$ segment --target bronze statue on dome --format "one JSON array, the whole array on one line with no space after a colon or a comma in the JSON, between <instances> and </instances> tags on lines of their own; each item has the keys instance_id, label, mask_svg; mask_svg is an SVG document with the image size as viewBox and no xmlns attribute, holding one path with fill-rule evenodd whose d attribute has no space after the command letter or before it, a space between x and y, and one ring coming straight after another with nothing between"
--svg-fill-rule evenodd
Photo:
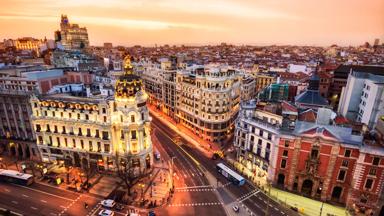
<instances>
[{"instance_id":1,"label":"bronze statue on dome","mask_svg":"<svg viewBox=\"0 0 384 216\"><path fill-rule=\"evenodd\" d=\"M124 70L126 74L128 74L126 73L132 74L133 70L133 67L131 63L131 57L129 54L125 56L124 59Z\"/></svg>"}]
</instances>

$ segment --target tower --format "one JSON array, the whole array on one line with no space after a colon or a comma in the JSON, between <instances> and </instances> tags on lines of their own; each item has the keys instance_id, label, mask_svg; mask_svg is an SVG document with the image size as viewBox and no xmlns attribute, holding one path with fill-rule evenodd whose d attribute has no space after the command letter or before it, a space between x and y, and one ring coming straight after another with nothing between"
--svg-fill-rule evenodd
<instances>
[{"instance_id":1,"label":"tower","mask_svg":"<svg viewBox=\"0 0 384 216\"><path fill-rule=\"evenodd\" d=\"M114 148L118 162L131 163L131 166L135 168L136 173L150 172L153 162L152 145L150 135L150 118L146 103L148 97L143 88L141 78L134 73L131 63L130 56L126 56L124 60L124 74L116 81L114 100L111 105L112 142L114 143Z\"/></svg>"}]
</instances>

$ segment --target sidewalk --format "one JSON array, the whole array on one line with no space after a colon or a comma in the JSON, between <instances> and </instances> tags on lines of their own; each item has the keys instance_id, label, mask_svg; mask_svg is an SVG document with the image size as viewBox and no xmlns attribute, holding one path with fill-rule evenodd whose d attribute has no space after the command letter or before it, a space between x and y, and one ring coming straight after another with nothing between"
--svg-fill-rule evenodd
<instances>
[{"instance_id":1,"label":"sidewalk","mask_svg":"<svg viewBox=\"0 0 384 216\"><path fill-rule=\"evenodd\" d=\"M184 139L191 143L199 150L203 153L207 155L211 155L214 151L220 150L220 148L217 144L203 140L187 128L185 127L181 124L177 123L170 117L158 110L152 105L148 105L148 108L151 115L155 118L156 118L164 124L166 125Z\"/></svg>"},{"instance_id":2,"label":"sidewalk","mask_svg":"<svg viewBox=\"0 0 384 216\"><path fill-rule=\"evenodd\" d=\"M248 182L257 185L259 188L264 189L266 195L270 196L270 197L284 206L288 207L288 208L292 207L296 207L302 215L306 215L310 216L315 215L320 215L320 209L323 204L322 215L339 216L346 216L350 215L345 208L333 205L312 199L292 193L278 189L273 187L269 187L266 182L259 178L254 178L253 181L248 178ZM243 165L231 158L227 158L229 163L235 166L239 173L246 177L254 175L246 168L242 169Z\"/></svg>"}]
</instances>

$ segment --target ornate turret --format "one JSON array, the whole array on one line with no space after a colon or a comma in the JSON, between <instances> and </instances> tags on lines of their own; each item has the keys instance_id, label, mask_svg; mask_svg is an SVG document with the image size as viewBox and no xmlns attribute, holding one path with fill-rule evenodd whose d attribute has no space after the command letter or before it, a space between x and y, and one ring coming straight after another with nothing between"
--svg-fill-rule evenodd
<instances>
[{"instance_id":1,"label":"ornate turret","mask_svg":"<svg viewBox=\"0 0 384 216\"><path fill-rule=\"evenodd\" d=\"M128 54L124 59L124 73L117 81L115 87L115 97L118 98L126 98L135 97L136 93L142 90L142 81L140 77L135 74L134 73L130 58L131 58Z\"/></svg>"}]
</instances>

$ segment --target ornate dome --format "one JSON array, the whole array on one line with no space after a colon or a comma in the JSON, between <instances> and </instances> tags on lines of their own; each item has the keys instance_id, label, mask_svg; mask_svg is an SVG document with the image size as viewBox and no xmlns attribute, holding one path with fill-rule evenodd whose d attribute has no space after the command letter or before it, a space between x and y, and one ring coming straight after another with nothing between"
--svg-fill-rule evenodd
<instances>
[{"instance_id":1,"label":"ornate dome","mask_svg":"<svg viewBox=\"0 0 384 216\"><path fill-rule=\"evenodd\" d=\"M115 97L120 98L124 98L135 97L136 93L142 90L142 81L139 76L135 75L133 71L133 68L131 64L130 56L128 54L124 59L124 74L116 81L115 90Z\"/></svg>"}]
</instances>

